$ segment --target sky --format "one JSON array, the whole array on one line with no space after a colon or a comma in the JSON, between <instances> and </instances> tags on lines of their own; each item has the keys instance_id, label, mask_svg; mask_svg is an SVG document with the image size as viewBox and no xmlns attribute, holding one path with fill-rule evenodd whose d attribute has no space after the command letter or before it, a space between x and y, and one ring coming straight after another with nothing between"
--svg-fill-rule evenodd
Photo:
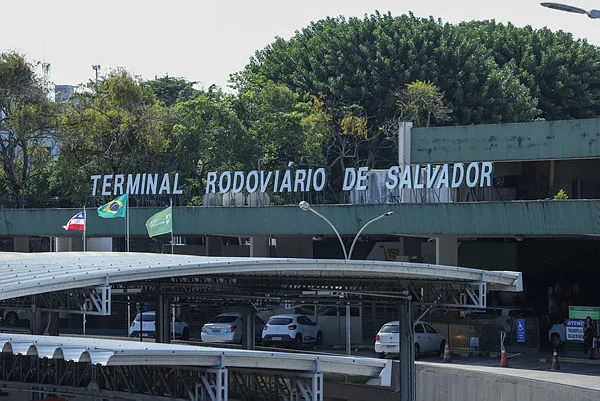
<instances>
[{"instance_id":1,"label":"sky","mask_svg":"<svg viewBox=\"0 0 600 401\"><path fill-rule=\"evenodd\" d=\"M600 46L600 19L593 20L583 15L549 9L541 6L539 1L525 0L421 0L411 2L400 0L306 0L298 1L274 0L236 0L224 1L202 0L107 0L92 2L88 0L31 0L27 1L6 1L0 8L2 15L2 33L0 37L0 52L13 50L26 56L29 61L50 63L50 80L57 84L76 85L94 79L95 75L92 65L101 65L100 76L119 66L144 80L167 75L197 82L199 87L209 87L212 83L226 88L229 75L242 70L257 50L261 50L277 37L288 39L310 23L329 16L360 17L377 11L398 16L411 12L418 17L433 17L454 24L464 21L493 19L499 22L509 22L519 27L530 25L534 28L547 27L553 31L561 30L572 33L575 38L585 39L596 46ZM600 0L557 0L586 9L600 9Z\"/></svg>"}]
</instances>

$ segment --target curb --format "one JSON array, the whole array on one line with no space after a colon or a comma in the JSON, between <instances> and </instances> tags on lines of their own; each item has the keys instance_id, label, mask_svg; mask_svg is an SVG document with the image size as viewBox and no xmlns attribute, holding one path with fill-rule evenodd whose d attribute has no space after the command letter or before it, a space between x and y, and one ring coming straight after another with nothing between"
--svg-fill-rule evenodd
<instances>
[{"instance_id":1,"label":"curb","mask_svg":"<svg viewBox=\"0 0 600 401\"><path fill-rule=\"evenodd\" d=\"M563 362L572 363L579 363L595 365L600 365L600 360L583 358L563 357L562 358L559 354L559 360L562 364ZM538 362L547 363L552 362L552 357L548 358L544 357L538 359Z\"/></svg>"}]
</instances>

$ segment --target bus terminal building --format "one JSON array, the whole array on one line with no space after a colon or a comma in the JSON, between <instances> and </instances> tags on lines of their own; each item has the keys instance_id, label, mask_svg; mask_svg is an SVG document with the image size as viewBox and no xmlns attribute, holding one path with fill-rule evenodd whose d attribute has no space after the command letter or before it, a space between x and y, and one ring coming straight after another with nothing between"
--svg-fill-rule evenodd
<instances>
[{"instance_id":1,"label":"bus terminal building","mask_svg":"<svg viewBox=\"0 0 600 401\"><path fill-rule=\"evenodd\" d=\"M212 172L207 175L204 207L175 206L172 212L175 245L171 248L168 236L149 238L144 223L164 207L130 207L127 219L100 219L92 208L88 210L86 225L86 249L92 251L124 251L127 237L131 251L175 253L214 256L238 256L343 259L345 251L340 244L340 239L348 249L356 241L351 258L426 263L494 270L515 270L523 273L524 292L517 295L491 295L487 306L494 305L528 309L542 321L566 319L569 305L600 306L596 285L600 279L600 134L600 118L493 125L415 128L405 125L400 129L398 160L389 160L389 169L379 170L358 167L345 171L341 191L347 191L349 202L345 204L320 204L308 195L324 186L327 178L322 168L286 171ZM61 226L82 209L3 209L0 218L0 250L21 252L56 251L79 251L83 249L81 232L64 231ZM90 179L90 193L101 195L128 193L132 197L151 190L167 199L182 192L176 174L128 172L109 177L100 172ZM289 204L273 206L269 200L276 193L291 193ZM303 200L332 224L297 206ZM393 214L365 227L373 218L388 212ZM556 196L561 189L568 197Z\"/></svg>"}]
</instances>

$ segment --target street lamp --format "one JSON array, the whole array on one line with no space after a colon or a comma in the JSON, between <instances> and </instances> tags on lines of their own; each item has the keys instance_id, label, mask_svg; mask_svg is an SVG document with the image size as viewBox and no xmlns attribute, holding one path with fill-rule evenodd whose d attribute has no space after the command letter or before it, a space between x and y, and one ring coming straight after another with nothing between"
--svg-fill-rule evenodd
<instances>
[{"instance_id":1,"label":"street lamp","mask_svg":"<svg viewBox=\"0 0 600 401\"><path fill-rule=\"evenodd\" d=\"M589 10L589 11L578 7L566 4L550 2L542 2L541 5L545 7L562 11L571 12L581 14L586 14L589 18L596 19L600 18L600 10L595 9Z\"/></svg>"},{"instance_id":2,"label":"street lamp","mask_svg":"<svg viewBox=\"0 0 600 401\"><path fill-rule=\"evenodd\" d=\"M339 241L344 254L344 257L346 261L350 260L355 244L363 230L370 224L384 217L390 216L395 212L389 211L369 221L363 225L355 236L352 243L349 253L346 252L346 248L339 233L333 224L324 216L312 208L309 203L305 201L301 201L298 206L305 211L311 211L328 223L337 235ZM346 354L351 356L351 341L350 330L351 324L350 305L348 302L346 305Z\"/></svg>"},{"instance_id":3,"label":"street lamp","mask_svg":"<svg viewBox=\"0 0 600 401\"><path fill-rule=\"evenodd\" d=\"M310 211L314 213L328 223L334 231L337 236L344 254L345 260L350 260L351 258L354 247L360 235L365 228L372 223L386 217L393 215L394 213L393 211L389 211L369 221L363 225L355 236L351 245L349 252L347 254L346 248L339 233L333 224L324 216L312 208L309 203L305 201L301 201L299 204L299 208L306 211Z\"/></svg>"},{"instance_id":4,"label":"street lamp","mask_svg":"<svg viewBox=\"0 0 600 401\"><path fill-rule=\"evenodd\" d=\"M351 245L348 255L348 259L351 259L353 250L356 243L360 235L365 228L370 224L385 217L387 217L393 215L394 213L393 211L389 211L371 220L365 224L363 226L358 232L354 238L354 239Z\"/></svg>"},{"instance_id":5,"label":"street lamp","mask_svg":"<svg viewBox=\"0 0 600 401\"><path fill-rule=\"evenodd\" d=\"M334 231L337 236L343 251L345 260L348 260L348 254L347 254L345 246L339 233L333 224L324 216L315 210L311 208L309 203L305 201L301 201L299 204L300 209L304 210L305 211L310 211L314 213L328 223Z\"/></svg>"}]
</instances>

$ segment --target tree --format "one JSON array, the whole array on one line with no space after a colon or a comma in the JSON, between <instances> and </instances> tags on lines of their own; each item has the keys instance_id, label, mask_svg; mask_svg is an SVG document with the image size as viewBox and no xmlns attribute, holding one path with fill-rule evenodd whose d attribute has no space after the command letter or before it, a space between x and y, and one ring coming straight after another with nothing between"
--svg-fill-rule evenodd
<instances>
[{"instance_id":1,"label":"tree","mask_svg":"<svg viewBox=\"0 0 600 401\"><path fill-rule=\"evenodd\" d=\"M194 97L198 91L194 89L195 82L191 82L187 81L183 78L170 77L166 74L164 77L156 78L152 80L146 81L146 83L155 94L159 100L169 107L173 105L178 101L187 101Z\"/></svg>"},{"instance_id":2,"label":"tree","mask_svg":"<svg viewBox=\"0 0 600 401\"><path fill-rule=\"evenodd\" d=\"M175 155L170 151L172 119L168 111L158 100L152 91L138 79L123 70L116 70L99 80L97 84L93 82L88 83L82 92L76 95L71 102L65 104L65 109L61 117L60 136L61 151L56 163L54 178L54 188L59 195L70 196L79 201L89 193L89 177L93 174L111 174L141 172L168 171L177 165Z\"/></svg>"},{"instance_id":3,"label":"tree","mask_svg":"<svg viewBox=\"0 0 600 401\"><path fill-rule=\"evenodd\" d=\"M417 127L422 126L429 127L432 119L443 121L447 121L450 119L449 115L451 111L445 104L442 93L434 84L417 80L412 83L406 84L406 88L401 91L397 103L400 110L400 119L403 121L411 121Z\"/></svg>"},{"instance_id":4,"label":"tree","mask_svg":"<svg viewBox=\"0 0 600 401\"><path fill-rule=\"evenodd\" d=\"M24 57L14 52L0 53L0 157L1 161L0 176L0 187L18 207L24 207L27 198L43 195L47 184L48 167L55 147L55 137L53 127L55 111L52 103L48 99L46 87L34 72L35 66L26 61Z\"/></svg>"}]
</instances>

